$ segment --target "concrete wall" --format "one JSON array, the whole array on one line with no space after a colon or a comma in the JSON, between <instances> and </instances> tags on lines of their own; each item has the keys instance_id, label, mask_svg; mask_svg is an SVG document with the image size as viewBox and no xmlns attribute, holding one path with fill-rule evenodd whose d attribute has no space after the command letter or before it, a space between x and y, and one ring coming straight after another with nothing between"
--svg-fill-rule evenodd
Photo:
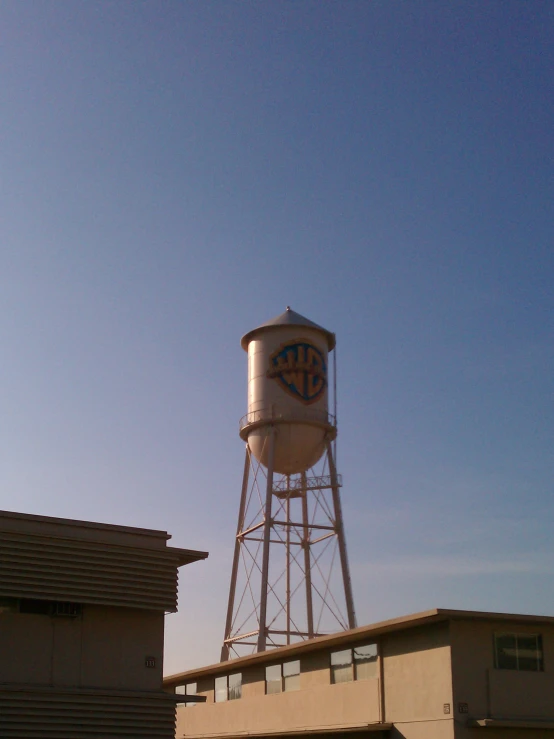
<instances>
[{"instance_id":1,"label":"concrete wall","mask_svg":"<svg viewBox=\"0 0 554 739\"><path fill-rule=\"evenodd\" d=\"M492 621L455 621L451 623L453 678L453 689L456 717L459 723L464 724L467 718L497 718L520 719L529 718L554 719L554 627L549 625L513 624ZM532 672L494 669L494 633L541 633L543 637L544 661L544 672ZM468 707L468 714L459 714L458 705L465 702ZM487 728L487 736L492 730Z\"/></svg>"},{"instance_id":2,"label":"concrete wall","mask_svg":"<svg viewBox=\"0 0 554 739\"><path fill-rule=\"evenodd\" d=\"M450 641L448 623L439 623L390 634L381 639L381 651L383 663L383 714L385 722L393 722L395 726L391 733L391 737L411 739L454 739L452 704ZM450 706L450 713L445 713L445 704Z\"/></svg>"},{"instance_id":3,"label":"concrete wall","mask_svg":"<svg viewBox=\"0 0 554 739\"><path fill-rule=\"evenodd\" d=\"M164 615L153 612L122 608L85 605L81 616L75 618L15 613L0 613L0 683L20 683L28 685L63 687L95 687L136 690L159 690L162 682ZM156 668L145 668L145 656L156 658Z\"/></svg>"}]
</instances>

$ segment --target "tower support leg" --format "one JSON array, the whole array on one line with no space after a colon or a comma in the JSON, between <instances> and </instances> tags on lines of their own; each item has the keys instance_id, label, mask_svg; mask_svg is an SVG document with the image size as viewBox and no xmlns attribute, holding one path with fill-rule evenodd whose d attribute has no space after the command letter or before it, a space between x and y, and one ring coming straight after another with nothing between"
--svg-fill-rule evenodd
<instances>
[{"instance_id":1,"label":"tower support leg","mask_svg":"<svg viewBox=\"0 0 554 739\"><path fill-rule=\"evenodd\" d=\"M352 587L348 562L344 528L340 498L338 480L331 442L327 441L327 451L332 490L332 494L340 560L344 586L347 615L349 628L356 628L356 623Z\"/></svg>"},{"instance_id":2,"label":"tower support leg","mask_svg":"<svg viewBox=\"0 0 554 739\"><path fill-rule=\"evenodd\" d=\"M286 534L286 614L286 640L287 644L291 644L291 637L290 633L291 629L291 527L287 525ZM290 523L291 519L290 511L291 509L290 490L290 476L287 474L287 487L286 512L286 521Z\"/></svg>"},{"instance_id":3,"label":"tower support leg","mask_svg":"<svg viewBox=\"0 0 554 739\"><path fill-rule=\"evenodd\" d=\"M262 652L266 650L267 640L267 606L269 567L270 542L272 523L272 508L274 461L275 449L275 427L271 426L269 430L269 438L266 496L265 503L265 517L263 531L263 544L260 601L259 630L258 636L257 651Z\"/></svg>"},{"instance_id":4,"label":"tower support leg","mask_svg":"<svg viewBox=\"0 0 554 739\"><path fill-rule=\"evenodd\" d=\"M220 658L222 662L229 660L229 646L227 640L231 635L238 570L240 557L241 539L241 534L244 527L244 519L247 499L249 472L251 464L250 451L247 443L246 447L241 499L239 507L239 511L231 577L226 621L224 639Z\"/></svg>"},{"instance_id":5,"label":"tower support leg","mask_svg":"<svg viewBox=\"0 0 554 739\"><path fill-rule=\"evenodd\" d=\"M306 596L306 608L307 618L308 638L313 638L314 634L313 604L312 591L311 559L310 544L310 530L309 525L308 502L307 498L308 494L307 488L306 473L301 473L302 487L302 514L303 534L302 545L304 552L304 565Z\"/></svg>"}]
</instances>

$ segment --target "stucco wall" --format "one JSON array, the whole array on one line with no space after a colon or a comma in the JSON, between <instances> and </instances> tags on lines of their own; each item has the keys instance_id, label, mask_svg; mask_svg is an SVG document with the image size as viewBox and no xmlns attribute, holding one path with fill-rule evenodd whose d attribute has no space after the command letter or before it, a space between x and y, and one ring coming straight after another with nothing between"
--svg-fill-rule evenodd
<instances>
[{"instance_id":1,"label":"stucco wall","mask_svg":"<svg viewBox=\"0 0 554 739\"><path fill-rule=\"evenodd\" d=\"M448 623L439 623L395 633L382 637L381 650L383 661L384 720L396 724L390 736L409 739L453 739L454 733L453 725L450 648ZM445 714L445 703L450 705L450 714Z\"/></svg>"},{"instance_id":2,"label":"stucco wall","mask_svg":"<svg viewBox=\"0 0 554 739\"><path fill-rule=\"evenodd\" d=\"M374 679L337 685L318 686L295 692L247 697L221 704L210 703L192 708L181 706L177 708L177 739L186 735L232 734L242 732L259 733L291 730L339 727L375 722L379 720L378 680Z\"/></svg>"},{"instance_id":3,"label":"stucco wall","mask_svg":"<svg viewBox=\"0 0 554 739\"><path fill-rule=\"evenodd\" d=\"M444 704L452 703L450 648L448 623L441 623L388 635L382 639L383 671L385 694L385 720L395 722L445 719Z\"/></svg>"},{"instance_id":4,"label":"stucco wall","mask_svg":"<svg viewBox=\"0 0 554 739\"><path fill-rule=\"evenodd\" d=\"M329 652L325 650L301 656L301 690L273 695L265 695L265 666L256 666L243 670L243 686L241 699L218 704L214 703L214 678L198 681L198 693L207 697L207 704L191 707L180 706L177 710L177 728L176 737L218 734L230 734L242 732L258 733L293 730L348 726L379 722L379 682L377 678L335 685L330 685Z\"/></svg>"}]
</instances>

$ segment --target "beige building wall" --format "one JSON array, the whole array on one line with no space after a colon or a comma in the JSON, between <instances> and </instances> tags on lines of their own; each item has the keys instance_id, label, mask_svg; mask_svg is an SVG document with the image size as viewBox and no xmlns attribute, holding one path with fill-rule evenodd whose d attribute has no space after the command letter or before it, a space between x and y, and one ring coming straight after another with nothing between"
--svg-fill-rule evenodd
<instances>
[{"instance_id":1,"label":"beige building wall","mask_svg":"<svg viewBox=\"0 0 554 739\"><path fill-rule=\"evenodd\" d=\"M214 675L197 681L198 693L206 697L206 704L192 707L180 706L177 712L177 739L185 737L226 735L233 736L243 733L259 734L308 730L339 730L392 721L395 726L390 735L410 739L454 739L449 632L448 623L440 623L383 636L378 641L380 654L375 678L340 684L331 684L329 648L300 655L301 662L300 691L265 696L265 665L253 665L242 669L243 686L241 699L219 704L214 704ZM221 675L234 672L232 661ZM445 704L450 712L445 715Z\"/></svg>"},{"instance_id":2,"label":"beige building wall","mask_svg":"<svg viewBox=\"0 0 554 739\"><path fill-rule=\"evenodd\" d=\"M339 729L380 722L379 681L377 677L355 682L332 685L330 681L329 650L314 652L301 656L300 690L272 695L265 695L265 665L255 665L242 670L243 682L242 697L238 700L214 704L214 677L205 678L197 681L199 694L206 696L207 703L193 707L179 706L177 710L177 739L187 736L231 735L241 733L267 733L322 729ZM221 675L234 672L231 661Z\"/></svg>"},{"instance_id":3,"label":"beige building wall","mask_svg":"<svg viewBox=\"0 0 554 739\"><path fill-rule=\"evenodd\" d=\"M483 621L467 620L456 620L451 622L451 632L453 675L453 692L457 730L456 739L474 736L476 729L466 728L466 722L472 719L490 718L499 719L552 721L554 714L554 626L547 624L533 624L522 619L521 623L508 623L498 620ZM494 633L516 633L543 634L544 672L533 672L496 669L494 665ZM510 728L509 739L516 739L516 734L520 733L521 737L539 739L541 730L528 728L520 731ZM505 736L506 730L487 727L486 737ZM459 704L467 704L467 714L459 714ZM551 739L553 732L546 729L541 733Z\"/></svg>"},{"instance_id":4,"label":"beige building wall","mask_svg":"<svg viewBox=\"0 0 554 739\"><path fill-rule=\"evenodd\" d=\"M199 692L207 698L206 705L178 708L178 739L219 737L233 739L240 735L268 736L298 732L326 731L340 737L350 730L360 737L374 731L396 739L554 739L554 618L471 612L434 610L317 639L266 653L183 673L166 679L166 689L188 682L197 682ZM494 668L494 633L542 634L545 671L537 672ZM330 652L373 642L378 644L379 656L375 679L331 685ZM301 660L300 691L265 696L265 666L294 659ZM243 676L242 699L214 705L214 677L240 671Z\"/></svg>"},{"instance_id":5,"label":"beige building wall","mask_svg":"<svg viewBox=\"0 0 554 739\"><path fill-rule=\"evenodd\" d=\"M444 622L386 635L381 639L381 650L383 662L383 685L384 721L393 722L395 727L390 735L410 739L454 739L452 703L451 664L449 624Z\"/></svg>"},{"instance_id":6,"label":"beige building wall","mask_svg":"<svg viewBox=\"0 0 554 739\"><path fill-rule=\"evenodd\" d=\"M185 736L235 735L244 733L253 734L322 729L339 731L343 729L364 724L375 723L379 708L377 680L369 680L350 684L314 687L300 691L260 697L244 697L238 700L220 704L211 703L192 708L179 706L177 710L177 728L176 737L180 739Z\"/></svg>"}]
</instances>

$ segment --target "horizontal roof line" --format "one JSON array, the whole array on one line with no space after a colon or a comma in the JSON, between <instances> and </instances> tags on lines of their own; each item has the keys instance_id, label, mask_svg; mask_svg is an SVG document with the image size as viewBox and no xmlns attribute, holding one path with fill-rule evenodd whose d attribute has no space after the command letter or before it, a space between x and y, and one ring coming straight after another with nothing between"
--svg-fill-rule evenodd
<instances>
[{"instance_id":1,"label":"horizontal roof line","mask_svg":"<svg viewBox=\"0 0 554 739\"><path fill-rule=\"evenodd\" d=\"M101 529L111 531L118 531L126 533L142 535L170 539L171 535L162 530L148 529L119 525L71 519L60 518L41 515L7 511L0 510L0 526L2 518L7 518L20 519L62 525Z\"/></svg>"}]
</instances>

